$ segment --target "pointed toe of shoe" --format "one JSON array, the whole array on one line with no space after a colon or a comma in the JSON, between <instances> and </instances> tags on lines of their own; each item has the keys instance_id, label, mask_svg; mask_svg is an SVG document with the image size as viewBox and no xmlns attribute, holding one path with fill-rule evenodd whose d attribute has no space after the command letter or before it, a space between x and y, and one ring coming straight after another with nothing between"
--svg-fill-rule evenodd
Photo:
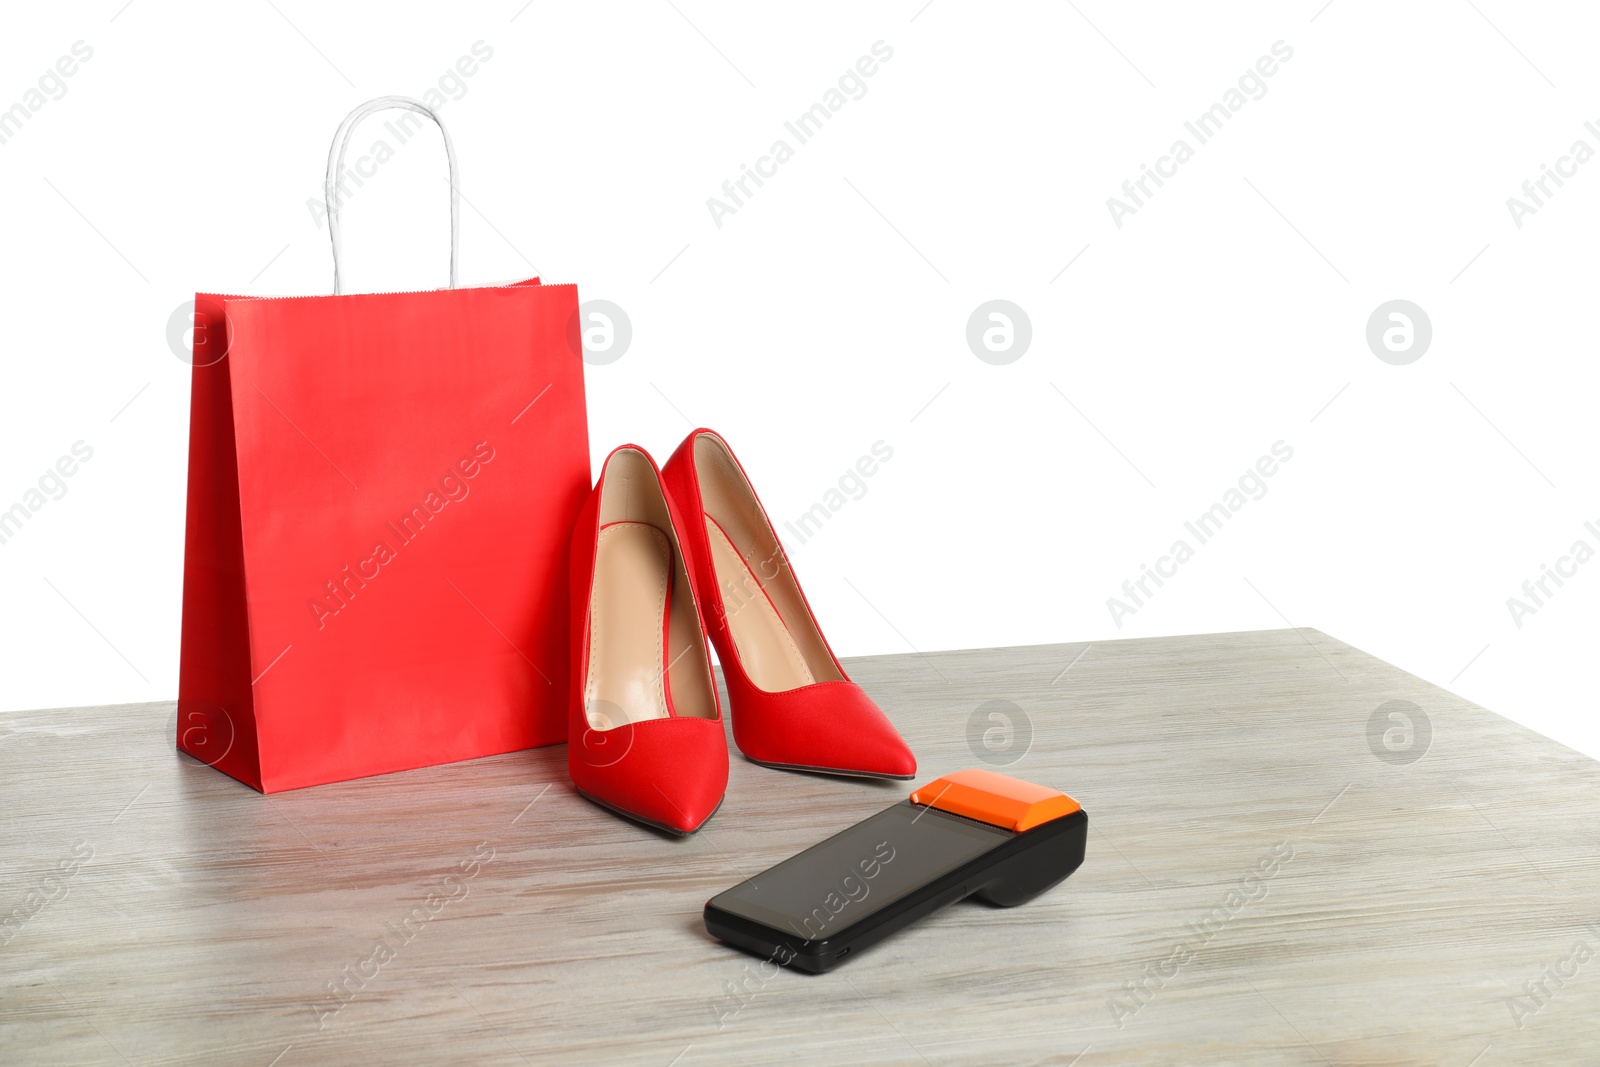
<instances>
[{"instance_id":1,"label":"pointed toe of shoe","mask_svg":"<svg viewBox=\"0 0 1600 1067\"><path fill-rule=\"evenodd\" d=\"M694 718L668 718L632 724L601 732L591 732L569 746L569 772L580 793L632 819L685 836L698 830L720 806L726 790L728 770L727 749L721 720Z\"/></svg>"},{"instance_id":2,"label":"pointed toe of shoe","mask_svg":"<svg viewBox=\"0 0 1600 1067\"><path fill-rule=\"evenodd\" d=\"M885 721L886 730L869 742L858 745L852 759L837 767L838 771L872 777L899 779L913 779L917 772L917 764L914 755L896 730Z\"/></svg>"},{"instance_id":3,"label":"pointed toe of shoe","mask_svg":"<svg viewBox=\"0 0 1600 1067\"><path fill-rule=\"evenodd\" d=\"M752 694L741 703L741 711L734 719L735 740L742 752L754 761L776 767L870 777L908 779L916 775L916 759L895 727L861 688L849 680L814 684L785 692Z\"/></svg>"},{"instance_id":4,"label":"pointed toe of shoe","mask_svg":"<svg viewBox=\"0 0 1600 1067\"><path fill-rule=\"evenodd\" d=\"M917 763L914 755L899 734L895 730L891 737L886 739L875 754L875 758L871 761L872 771L876 776L900 779L913 779L917 773Z\"/></svg>"}]
</instances>

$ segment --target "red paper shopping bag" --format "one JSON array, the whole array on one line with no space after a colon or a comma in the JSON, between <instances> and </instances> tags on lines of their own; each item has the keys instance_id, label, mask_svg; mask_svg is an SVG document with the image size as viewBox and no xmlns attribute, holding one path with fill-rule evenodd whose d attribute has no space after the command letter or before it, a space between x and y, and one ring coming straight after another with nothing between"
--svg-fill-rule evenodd
<instances>
[{"instance_id":1,"label":"red paper shopping bag","mask_svg":"<svg viewBox=\"0 0 1600 1067\"><path fill-rule=\"evenodd\" d=\"M179 709L177 747L265 793L498 753L565 740L568 670L565 555L571 528L590 483L581 353L568 345L569 325L577 313L576 288L527 282L503 287L455 289L455 164L447 133L452 199L451 290L284 298L196 297ZM438 119L419 102L388 97L358 108L342 125L329 158L327 196L338 294L338 189L344 141L360 117L384 107L402 107Z\"/></svg>"}]
</instances>

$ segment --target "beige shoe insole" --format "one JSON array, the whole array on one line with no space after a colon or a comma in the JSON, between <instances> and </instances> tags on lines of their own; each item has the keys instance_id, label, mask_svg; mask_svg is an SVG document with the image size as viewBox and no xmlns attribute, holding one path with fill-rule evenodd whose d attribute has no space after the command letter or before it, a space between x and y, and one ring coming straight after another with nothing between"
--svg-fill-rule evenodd
<instances>
[{"instance_id":1,"label":"beige shoe insole","mask_svg":"<svg viewBox=\"0 0 1600 1067\"><path fill-rule=\"evenodd\" d=\"M712 558L731 636L746 674L757 687L768 692L780 692L812 684L815 678L786 625L775 609L757 577L718 524L708 516L706 525Z\"/></svg>"},{"instance_id":2,"label":"beige shoe insole","mask_svg":"<svg viewBox=\"0 0 1600 1067\"><path fill-rule=\"evenodd\" d=\"M620 521L606 526L599 531L591 606L588 676L585 687L585 710L591 729L602 730L670 716L665 691L663 647L669 580L672 569L672 549L664 534L651 524Z\"/></svg>"}]
</instances>

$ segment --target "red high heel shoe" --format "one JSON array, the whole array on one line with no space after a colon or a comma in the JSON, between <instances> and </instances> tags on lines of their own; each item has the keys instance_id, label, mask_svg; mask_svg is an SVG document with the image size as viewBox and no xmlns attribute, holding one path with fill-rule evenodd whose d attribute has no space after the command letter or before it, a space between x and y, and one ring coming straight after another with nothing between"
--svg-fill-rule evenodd
<instances>
[{"instance_id":1,"label":"red high heel shoe","mask_svg":"<svg viewBox=\"0 0 1600 1067\"><path fill-rule=\"evenodd\" d=\"M666 487L685 522L680 529L688 545L693 580L723 671L731 706L734 738L740 750L754 762L781 768L881 778L908 779L916 775L916 760L894 726L861 688L848 679L820 631L769 520L747 478L725 441L713 431L698 428L685 439L663 468Z\"/></svg>"},{"instance_id":2,"label":"red high heel shoe","mask_svg":"<svg viewBox=\"0 0 1600 1067\"><path fill-rule=\"evenodd\" d=\"M569 772L578 790L589 799L639 821L682 836L696 831L720 806L727 783L728 755L719 702L706 647L706 634L687 572L674 508L663 491L658 467L643 449L627 444L610 453L574 530L571 565L573 689L569 715Z\"/></svg>"}]
</instances>

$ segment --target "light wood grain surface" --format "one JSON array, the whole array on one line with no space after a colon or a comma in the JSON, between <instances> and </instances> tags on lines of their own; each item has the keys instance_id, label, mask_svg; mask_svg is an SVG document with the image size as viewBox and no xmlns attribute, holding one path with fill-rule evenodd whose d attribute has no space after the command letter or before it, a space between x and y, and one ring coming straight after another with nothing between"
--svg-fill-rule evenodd
<instances>
[{"instance_id":1,"label":"light wood grain surface","mask_svg":"<svg viewBox=\"0 0 1600 1067\"><path fill-rule=\"evenodd\" d=\"M976 764L1066 789L1090 812L1088 859L1069 881L1017 910L961 903L823 977L774 972L707 937L700 918L707 897L902 797L908 787L768 771L735 756L725 805L698 836L675 840L625 822L573 793L562 746L265 797L174 751L172 703L0 714L0 1064L602 1063L681 1066L764 1063L1425 1065L1592 1064L1600 1056L1600 765L1319 632L1286 630L856 659L848 667L901 726L921 762L920 780ZM1411 701L1432 725L1424 756L1404 763L1404 730L1373 747L1368 720L1388 701Z\"/></svg>"}]
</instances>

